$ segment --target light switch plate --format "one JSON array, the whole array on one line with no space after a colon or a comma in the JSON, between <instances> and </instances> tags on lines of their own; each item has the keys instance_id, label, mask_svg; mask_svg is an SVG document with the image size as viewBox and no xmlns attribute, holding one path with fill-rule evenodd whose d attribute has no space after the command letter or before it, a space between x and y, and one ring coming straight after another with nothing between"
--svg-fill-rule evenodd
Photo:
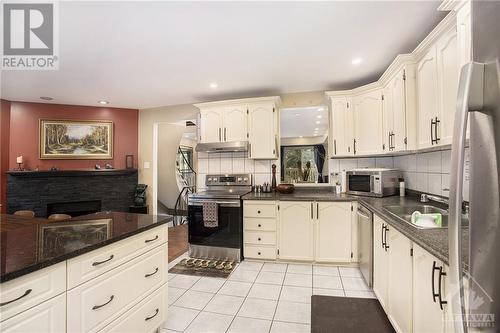
<instances>
[{"instance_id":1,"label":"light switch plate","mask_svg":"<svg viewBox=\"0 0 500 333\"><path fill-rule=\"evenodd\" d=\"M149 169L150 167L150 163L151 162L148 161L144 162L143 167L145 169Z\"/></svg>"}]
</instances>

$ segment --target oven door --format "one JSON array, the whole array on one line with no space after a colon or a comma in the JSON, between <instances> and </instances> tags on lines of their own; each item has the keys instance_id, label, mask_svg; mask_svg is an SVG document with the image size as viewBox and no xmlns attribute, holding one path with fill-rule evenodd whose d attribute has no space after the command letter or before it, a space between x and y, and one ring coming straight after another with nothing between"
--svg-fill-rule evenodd
<instances>
[{"instance_id":1,"label":"oven door","mask_svg":"<svg viewBox=\"0 0 500 333\"><path fill-rule=\"evenodd\" d=\"M374 191L374 175L369 173L352 173L348 172L346 175L347 179L347 188L346 192L349 194L360 195L376 196L377 195Z\"/></svg>"},{"instance_id":2,"label":"oven door","mask_svg":"<svg viewBox=\"0 0 500 333\"><path fill-rule=\"evenodd\" d=\"M215 247L221 247L242 249L242 219L243 221L241 200L193 199L189 199L188 206L188 242L192 245L197 245ZM203 212L202 203L209 201L218 203L218 227L205 227L203 221Z\"/></svg>"}]
</instances>

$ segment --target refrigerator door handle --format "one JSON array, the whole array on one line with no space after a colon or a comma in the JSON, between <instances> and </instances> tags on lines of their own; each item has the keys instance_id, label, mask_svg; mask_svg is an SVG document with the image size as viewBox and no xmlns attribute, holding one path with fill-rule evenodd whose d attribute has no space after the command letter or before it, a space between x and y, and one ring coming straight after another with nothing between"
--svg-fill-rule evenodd
<instances>
[{"instance_id":1,"label":"refrigerator door handle","mask_svg":"<svg viewBox=\"0 0 500 333\"><path fill-rule=\"evenodd\" d=\"M483 83L484 65L472 62L463 66L461 70L454 123L451 163L449 207L450 212L448 233L449 241L449 268L450 288L456 290L451 290L449 294L454 295L450 299L452 312L455 318L461 318L462 325L455 325L455 332L468 332L467 326L464 299L462 255L461 244L462 233L461 226L461 220L464 162L468 112L474 110L478 110L482 109L483 99Z\"/></svg>"}]
</instances>

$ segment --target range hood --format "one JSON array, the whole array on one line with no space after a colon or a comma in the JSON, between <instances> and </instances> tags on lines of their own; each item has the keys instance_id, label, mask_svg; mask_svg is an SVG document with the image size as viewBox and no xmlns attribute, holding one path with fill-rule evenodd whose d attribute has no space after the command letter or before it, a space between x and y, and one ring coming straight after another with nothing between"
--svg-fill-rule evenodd
<instances>
[{"instance_id":1,"label":"range hood","mask_svg":"<svg viewBox=\"0 0 500 333\"><path fill-rule=\"evenodd\" d=\"M197 143L195 150L198 152L210 152L208 153L215 152L244 152L248 151L248 141L232 141L230 142L226 142L204 143Z\"/></svg>"}]
</instances>

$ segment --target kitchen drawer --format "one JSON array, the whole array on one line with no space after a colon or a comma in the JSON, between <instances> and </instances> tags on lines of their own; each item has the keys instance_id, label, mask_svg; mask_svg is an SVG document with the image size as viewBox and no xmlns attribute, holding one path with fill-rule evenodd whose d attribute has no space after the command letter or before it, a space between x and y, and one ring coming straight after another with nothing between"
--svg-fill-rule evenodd
<instances>
[{"instance_id":1,"label":"kitchen drawer","mask_svg":"<svg viewBox=\"0 0 500 333\"><path fill-rule=\"evenodd\" d=\"M41 303L66 291L66 261L43 269L0 284L0 303L4 303L11 302L0 307L0 320L3 321L17 314Z\"/></svg>"},{"instance_id":2,"label":"kitchen drawer","mask_svg":"<svg viewBox=\"0 0 500 333\"><path fill-rule=\"evenodd\" d=\"M244 203L243 213L245 217L255 217L276 218L276 202L259 202L257 203Z\"/></svg>"},{"instance_id":3,"label":"kitchen drawer","mask_svg":"<svg viewBox=\"0 0 500 333\"><path fill-rule=\"evenodd\" d=\"M118 242L77 257L73 259L68 260L68 289L71 289L116 267L167 241L167 225L162 225L152 229Z\"/></svg>"},{"instance_id":4,"label":"kitchen drawer","mask_svg":"<svg viewBox=\"0 0 500 333\"><path fill-rule=\"evenodd\" d=\"M167 289L168 291L167 284L165 284L154 292L102 330L101 332L132 333L141 332L153 332L167 319Z\"/></svg>"},{"instance_id":5,"label":"kitchen drawer","mask_svg":"<svg viewBox=\"0 0 500 333\"><path fill-rule=\"evenodd\" d=\"M0 323L0 331L4 333L62 333L66 331L66 319L65 315L66 309L66 294L61 294L61 295L46 301L28 310Z\"/></svg>"},{"instance_id":6,"label":"kitchen drawer","mask_svg":"<svg viewBox=\"0 0 500 333\"><path fill-rule=\"evenodd\" d=\"M68 332L96 332L120 316L146 295L163 285L167 280L167 273L168 269L167 256L168 249L166 243L150 251L88 282L68 291L67 296L68 309L67 316L67 324Z\"/></svg>"},{"instance_id":7,"label":"kitchen drawer","mask_svg":"<svg viewBox=\"0 0 500 333\"><path fill-rule=\"evenodd\" d=\"M251 245L245 244L244 247L244 257L247 258L268 259L276 260L276 248L273 246L267 246Z\"/></svg>"},{"instance_id":8,"label":"kitchen drawer","mask_svg":"<svg viewBox=\"0 0 500 333\"><path fill-rule=\"evenodd\" d=\"M249 231L248 231L245 230L243 235L244 237L244 243L250 244L261 245L275 245L276 243L276 233L274 232Z\"/></svg>"},{"instance_id":9,"label":"kitchen drawer","mask_svg":"<svg viewBox=\"0 0 500 333\"><path fill-rule=\"evenodd\" d=\"M265 218L249 218L245 217L244 220L244 230L266 231L276 231L276 221L275 219Z\"/></svg>"}]
</instances>

